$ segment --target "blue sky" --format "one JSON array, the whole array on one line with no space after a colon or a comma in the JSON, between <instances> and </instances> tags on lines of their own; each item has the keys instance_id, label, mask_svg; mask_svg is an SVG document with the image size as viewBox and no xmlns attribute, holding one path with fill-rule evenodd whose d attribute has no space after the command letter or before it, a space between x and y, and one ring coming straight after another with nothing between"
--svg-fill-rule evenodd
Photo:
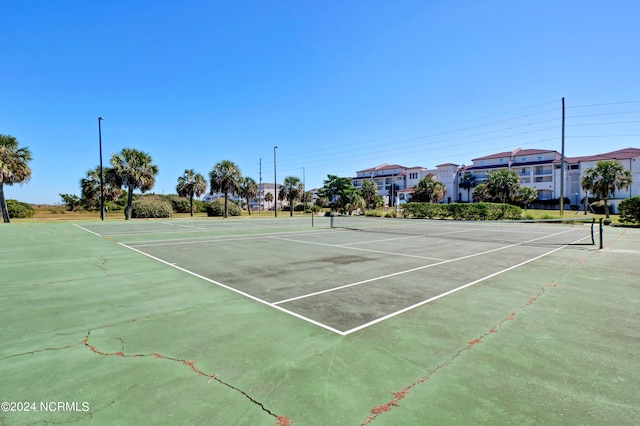
<instances>
[{"instance_id":1,"label":"blue sky","mask_svg":"<svg viewBox=\"0 0 640 426\"><path fill-rule=\"evenodd\" d=\"M33 203L61 203L59 192L80 194L79 180L99 162L97 118L102 115L103 161L126 146L149 152L160 171L153 192L174 194L177 178L189 167L206 176L217 162L227 159L237 163L244 175L258 180L261 158L263 182L273 182L273 148L276 144L278 182L290 175L305 177L307 188L319 187L328 174L353 177L355 171L386 163L432 168L441 163L470 164L473 158L519 147L561 150L561 97L566 97L566 156L588 155L640 145L640 56L638 52L640 3L636 1L364 1L146 1L62 2L3 2L1 7L0 133L12 135L33 152L33 179L24 186L5 187L7 197Z\"/></svg>"}]
</instances>

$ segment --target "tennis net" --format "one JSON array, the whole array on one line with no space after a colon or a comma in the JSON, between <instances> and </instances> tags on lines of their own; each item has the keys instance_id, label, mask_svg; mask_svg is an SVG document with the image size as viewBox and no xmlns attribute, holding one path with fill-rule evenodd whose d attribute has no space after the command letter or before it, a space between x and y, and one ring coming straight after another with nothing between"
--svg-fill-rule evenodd
<instances>
[{"instance_id":1,"label":"tennis net","mask_svg":"<svg viewBox=\"0 0 640 426\"><path fill-rule=\"evenodd\" d=\"M503 221L467 221L391 218L370 217L358 215L336 215L331 217L331 228L358 231L400 235L410 237L441 238L452 240L459 240L497 243L502 244L558 245L597 245L602 249L602 218L598 221L593 218L574 218Z\"/></svg>"}]
</instances>

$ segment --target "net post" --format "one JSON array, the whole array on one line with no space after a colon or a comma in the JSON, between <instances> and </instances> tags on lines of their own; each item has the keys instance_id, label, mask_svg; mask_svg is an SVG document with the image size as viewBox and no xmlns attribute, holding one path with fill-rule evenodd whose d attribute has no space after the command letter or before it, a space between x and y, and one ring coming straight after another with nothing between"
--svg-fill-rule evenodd
<instances>
[{"instance_id":1,"label":"net post","mask_svg":"<svg viewBox=\"0 0 640 426\"><path fill-rule=\"evenodd\" d=\"M601 217L599 220L599 249L603 249L603 220Z\"/></svg>"},{"instance_id":2,"label":"net post","mask_svg":"<svg viewBox=\"0 0 640 426\"><path fill-rule=\"evenodd\" d=\"M331 229L335 228L334 223L334 216L333 212L331 212L330 217L330 227Z\"/></svg>"},{"instance_id":3,"label":"net post","mask_svg":"<svg viewBox=\"0 0 640 426\"><path fill-rule=\"evenodd\" d=\"M592 245L595 245L594 231L594 227L596 220L595 218L592 218L591 227L591 235Z\"/></svg>"}]
</instances>

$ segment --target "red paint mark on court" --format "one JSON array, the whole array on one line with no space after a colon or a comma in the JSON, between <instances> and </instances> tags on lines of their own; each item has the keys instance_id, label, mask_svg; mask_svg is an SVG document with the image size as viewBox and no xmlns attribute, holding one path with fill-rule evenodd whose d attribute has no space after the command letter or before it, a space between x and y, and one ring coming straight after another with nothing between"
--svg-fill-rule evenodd
<instances>
[{"instance_id":1,"label":"red paint mark on court","mask_svg":"<svg viewBox=\"0 0 640 426\"><path fill-rule=\"evenodd\" d=\"M468 347L474 346L475 345L481 342L481 338L477 338L470 340L468 343Z\"/></svg>"},{"instance_id":2,"label":"red paint mark on court","mask_svg":"<svg viewBox=\"0 0 640 426\"><path fill-rule=\"evenodd\" d=\"M276 422L277 425L280 426L290 426L292 422L291 420L284 416L278 416Z\"/></svg>"},{"instance_id":3,"label":"red paint mark on court","mask_svg":"<svg viewBox=\"0 0 640 426\"><path fill-rule=\"evenodd\" d=\"M199 376L209 378L209 384L213 379L221 384L241 393L251 401L261 407L261 409L276 418L276 425L281 426L290 426L292 421L285 416L275 414L268 409L261 403L254 399L245 392L223 381L215 374L207 374L195 366L197 360L185 360L163 355L159 353L143 354L132 354L128 355L121 351L108 353L99 350L93 345L89 344L90 330L86 336L80 343L84 345L90 350L95 353L104 356L114 356L126 358L141 357L153 357L157 359L161 359L171 361L178 362L189 368L189 370ZM77 344L68 346L69 347L78 345Z\"/></svg>"},{"instance_id":4,"label":"red paint mark on court","mask_svg":"<svg viewBox=\"0 0 640 426\"><path fill-rule=\"evenodd\" d=\"M514 320L516 315L524 308L538 301L547 288L558 286L555 284L545 284L541 292L532 298L528 300L525 304L520 306L513 312L493 327L483 336L469 340L466 347L459 350L447 361L439 365L424 376L415 381L400 392L392 392L394 398L387 402L371 409L370 413L360 425L361 426L369 424L382 414L389 411L394 407L399 407L399 401L405 398L410 391L414 387L427 381L437 372L452 363L465 351L471 350L472 347L481 342L483 338L498 332L498 328L502 326L507 321Z\"/></svg>"}]
</instances>

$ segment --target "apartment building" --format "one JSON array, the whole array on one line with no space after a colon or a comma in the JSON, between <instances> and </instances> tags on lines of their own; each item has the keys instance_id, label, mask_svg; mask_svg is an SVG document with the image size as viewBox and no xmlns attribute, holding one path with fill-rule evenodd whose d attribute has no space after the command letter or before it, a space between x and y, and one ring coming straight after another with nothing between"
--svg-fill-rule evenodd
<instances>
[{"instance_id":1,"label":"apartment building","mask_svg":"<svg viewBox=\"0 0 640 426\"><path fill-rule=\"evenodd\" d=\"M434 170L419 166L410 167L385 163L375 167L357 171L356 176L350 179L356 188L361 188L363 181L372 180L377 184L379 193L383 198L386 207L402 204L410 200L415 186L425 177L433 178L445 184L446 192L444 203L459 202L470 202L471 193L459 187L459 183L466 172L475 176L475 186L486 182L487 174L493 170L510 169L517 173L523 186L528 186L536 189L540 200L560 199L560 188L562 156L556 150L533 149L519 149L502 152L473 159L469 166L446 163L437 165ZM627 189L616 193L611 203L617 210L617 204L623 199L640 194L640 148L627 148L602 154L578 157L565 157L564 196L569 199L572 205L580 205L582 200L586 195L581 186L581 179L586 169L595 167L598 161L615 160L620 162L626 170L631 171L634 183Z\"/></svg>"},{"instance_id":2,"label":"apartment building","mask_svg":"<svg viewBox=\"0 0 640 426\"><path fill-rule=\"evenodd\" d=\"M409 201L413 192L413 188L425 177L430 177L444 183L447 188L447 195L445 195L445 202L452 202L452 198L451 194L455 192L457 184L457 175L458 165L450 163L440 164L434 169L428 169L420 166L408 167L396 164L389 164L385 163L378 166L362 170L356 171L356 177L351 178L353 185L359 189L364 181L372 180L378 185L378 192L383 198L385 207L389 207L404 203Z\"/></svg>"},{"instance_id":3,"label":"apartment building","mask_svg":"<svg viewBox=\"0 0 640 426\"><path fill-rule=\"evenodd\" d=\"M560 152L552 150L528 149L523 150L519 148L511 152L503 152L473 159L471 166L462 166L458 171L457 177L459 183L465 173L470 173L475 176L475 185L486 182L487 173L493 170L508 169L515 171L519 176L522 185L536 188L540 200L560 198L561 166L562 160ZM565 157L564 170L564 197L569 199L571 204L579 205L586 194L580 185L585 169L595 167L598 161L613 160L620 162L624 168L632 173L634 183L627 189L617 192L612 202L614 209L622 199L640 194L640 148L627 148L602 154L578 157ZM465 190L458 188L458 201L470 201Z\"/></svg>"}]
</instances>

